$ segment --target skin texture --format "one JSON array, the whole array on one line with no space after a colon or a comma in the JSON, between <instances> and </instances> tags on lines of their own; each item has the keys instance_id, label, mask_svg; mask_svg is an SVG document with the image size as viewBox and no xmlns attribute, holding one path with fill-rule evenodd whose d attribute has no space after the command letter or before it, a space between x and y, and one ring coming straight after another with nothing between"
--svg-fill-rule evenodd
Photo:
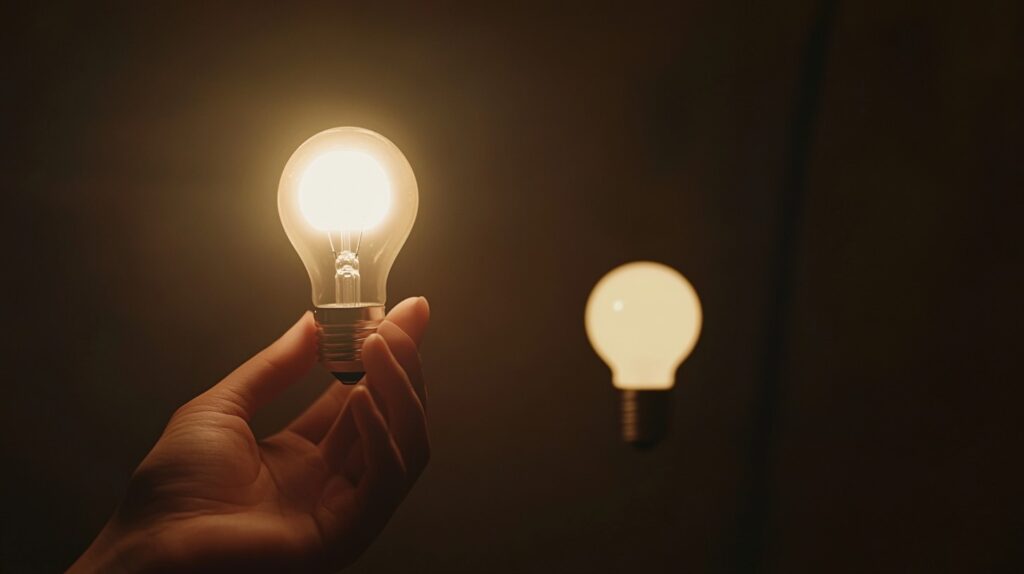
<instances>
[{"instance_id":1,"label":"skin texture","mask_svg":"<svg viewBox=\"0 0 1024 574\"><path fill-rule=\"evenodd\" d=\"M429 320L429 306L424 298L411 298L396 306L362 348L366 375L356 386L331 385L310 407L283 430L263 440L256 440L248 424L255 412L304 375L316 362L315 323L308 312L284 335L211 388L175 411L159 441L134 473L125 498L94 543L69 572L247 571L332 572L353 562L377 536L426 465L430 456L425 412L426 392L417 349Z\"/></svg>"}]
</instances>

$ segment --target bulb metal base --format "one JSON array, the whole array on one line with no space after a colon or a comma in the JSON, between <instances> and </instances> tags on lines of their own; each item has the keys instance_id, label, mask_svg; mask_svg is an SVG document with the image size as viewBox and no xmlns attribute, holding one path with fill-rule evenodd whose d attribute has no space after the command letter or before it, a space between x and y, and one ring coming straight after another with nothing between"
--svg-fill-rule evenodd
<instances>
[{"instance_id":1,"label":"bulb metal base","mask_svg":"<svg viewBox=\"0 0 1024 574\"><path fill-rule=\"evenodd\" d=\"M361 358L362 346L367 337L374 333L385 316L384 305L373 305L360 307L319 307L313 310L317 329L319 360L342 384L354 384L360 380L365 372Z\"/></svg>"},{"instance_id":2,"label":"bulb metal base","mask_svg":"<svg viewBox=\"0 0 1024 574\"><path fill-rule=\"evenodd\" d=\"M649 448L657 444L667 435L671 412L671 390L622 390L621 395L621 416L623 440L640 449Z\"/></svg>"}]
</instances>

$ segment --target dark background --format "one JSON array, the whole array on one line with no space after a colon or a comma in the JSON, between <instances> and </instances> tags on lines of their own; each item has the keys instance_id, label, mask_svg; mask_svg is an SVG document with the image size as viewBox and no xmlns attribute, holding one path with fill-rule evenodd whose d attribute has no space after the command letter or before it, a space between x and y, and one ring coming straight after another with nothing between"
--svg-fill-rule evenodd
<instances>
[{"instance_id":1,"label":"dark background","mask_svg":"<svg viewBox=\"0 0 1024 574\"><path fill-rule=\"evenodd\" d=\"M1015 571L1024 564L1020 350L1022 136L1022 4L804 2L765 4L687 2L672 7L469 8L447 3L216 7L216 3L119 9L61 4L9 12L4 19L5 328L4 337L2 571L57 571L71 563L104 524L130 475L175 409L281 333L310 305L306 274L281 229L276 208L277 181L287 157L307 136L336 125L360 125L383 133L407 153L422 193L418 221L391 275L389 300L425 294L434 316L423 354L430 385L434 459L383 535L352 570L358 572L562 572L583 571L960 572ZM619 442L616 395L582 328L584 300L598 277L633 258L661 260L686 273L702 297L706 327L696 350L677 376L673 435L651 452L637 453ZM256 427L270 433L330 383L319 370L265 412Z\"/></svg>"}]
</instances>

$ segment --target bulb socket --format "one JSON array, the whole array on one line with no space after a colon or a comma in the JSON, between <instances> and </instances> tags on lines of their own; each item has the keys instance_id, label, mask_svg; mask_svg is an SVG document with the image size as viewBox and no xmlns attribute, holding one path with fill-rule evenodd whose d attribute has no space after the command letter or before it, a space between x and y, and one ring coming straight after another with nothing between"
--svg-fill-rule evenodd
<instances>
[{"instance_id":1,"label":"bulb socket","mask_svg":"<svg viewBox=\"0 0 1024 574\"><path fill-rule=\"evenodd\" d=\"M314 310L318 341L318 353L320 361L342 384L355 384L361 379L365 372L361 358L362 347L367 337L374 333L385 316L384 305L356 307L319 307Z\"/></svg>"},{"instance_id":2,"label":"bulb socket","mask_svg":"<svg viewBox=\"0 0 1024 574\"><path fill-rule=\"evenodd\" d=\"M621 416L623 440L637 448L644 449L652 447L664 439L668 432L671 415L671 390L622 390L621 395Z\"/></svg>"}]
</instances>

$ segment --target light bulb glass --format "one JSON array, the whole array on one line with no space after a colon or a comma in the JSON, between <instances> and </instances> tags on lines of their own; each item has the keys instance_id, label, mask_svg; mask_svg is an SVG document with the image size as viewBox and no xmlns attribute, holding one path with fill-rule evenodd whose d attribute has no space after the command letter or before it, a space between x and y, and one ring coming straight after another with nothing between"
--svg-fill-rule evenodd
<instances>
[{"instance_id":1,"label":"light bulb glass","mask_svg":"<svg viewBox=\"0 0 1024 574\"><path fill-rule=\"evenodd\" d=\"M702 313L699 299L692 285L677 271L663 264L651 262L631 262L610 271L595 286L588 300L585 315L586 330L593 348L611 370L614 386L626 390L664 390L673 387L677 369L693 350L701 331Z\"/></svg>"},{"instance_id":2,"label":"light bulb glass","mask_svg":"<svg viewBox=\"0 0 1024 574\"><path fill-rule=\"evenodd\" d=\"M386 138L369 130L353 127L339 127L320 132L304 142L288 160L281 177L278 194L278 207L283 227L308 272L320 336L321 358L332 371L358 374L361 369L360 354L362 340L372 332L383 316L387 281L391 268L413 225L418 210L418 188L411 166L400 150Z\"/></svg>"}]
</instances>

